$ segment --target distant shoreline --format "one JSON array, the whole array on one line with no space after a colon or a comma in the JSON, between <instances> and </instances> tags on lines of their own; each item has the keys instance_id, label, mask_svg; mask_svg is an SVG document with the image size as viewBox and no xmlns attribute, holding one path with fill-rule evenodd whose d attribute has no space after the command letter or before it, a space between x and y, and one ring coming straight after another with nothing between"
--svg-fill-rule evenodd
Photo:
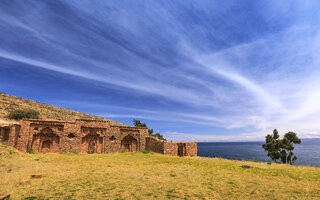
<instances>
[{"instance_id":1,"label":"distant shoreline","mask_svg":"<svg viewBox=\"0 0 320 200\"><path fill-rule=\"evenodd\" d=\"M198 142L199 143L264 143L266 142L262 140L260 141L214 141ZM301 138L302 141L315 140L319 140L320 142L320 138Z\"/></svg>"},{"instance_id":2,"label":"distant shoreline","mask_svg":"<svg viewBox=\"0 0 320 200\"><path fill-rule=\"evenodd\" d=\"M244 160L248 161L253 160L257 160L260 162L272 162L272 161L262 147L263 141L258 141L254 142L251 141L247 142L198 142L198 156L201 157L221 158L239 160ZM297 166L313 166L320 167L320 139L311 139L302 139L302 143L295 145L294 153L297 155L298 159L294 165Z\"/></svg>"}]
</instances>

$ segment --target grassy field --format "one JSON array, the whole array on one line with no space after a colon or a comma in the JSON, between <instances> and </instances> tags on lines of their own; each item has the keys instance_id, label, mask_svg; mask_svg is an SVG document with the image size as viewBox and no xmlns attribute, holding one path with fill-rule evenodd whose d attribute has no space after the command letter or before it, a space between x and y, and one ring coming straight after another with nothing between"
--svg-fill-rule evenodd
<instances>
[{"instance_id":1,"label":"grassy field","mask_svg":"<svg viewBox=\"0 0 320 200\"><path fill-rule=\"evenodd\" d=\"M12 199L141 199L320 199L320 168L312 167L299 167L277 164L272 164L243 161L235 161L217 158L213 159L194 157L187 158L173 157L151 153L124 153L83 155L79 154L22 154L9 147L1 145L0 150L0 193L10 193ZM42 174L43 178L37 179L29 178L33 174ZM30 179L32 184L18 184L23 179ZM242 168L241 165L250 165L254 168Z\"/></svg>"}]
</instances>

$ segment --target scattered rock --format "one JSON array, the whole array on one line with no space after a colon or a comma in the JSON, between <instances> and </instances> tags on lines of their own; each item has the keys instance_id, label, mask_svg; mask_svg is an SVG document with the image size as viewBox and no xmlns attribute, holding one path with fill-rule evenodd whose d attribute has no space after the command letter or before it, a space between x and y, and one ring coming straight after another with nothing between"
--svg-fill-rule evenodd
<instances>
[{"instance_id":1,"label":"scattered rock","mask_svg":"<svg viewBox=\"0 0 320 200\"><path fill-rule=\"evenodd\" d=\"M243 168L252 168L252 166L244 165L240 166Z\"/></svg>"},{"instance_id":2,"label":"scattered rock","mask_svg":"<svg viewBox=\"0 0 320 200\"><path fill-rule=\"evenodd\" d=\"M170 174L171 177L176 177L176 175L174 174Z\"/></svg>"},{"instance_id":3,"label":"scattered rock","mask_svg":"<svg viewBox=\"0 0 320 200\"><path fill-rule=\"evenodd\" d=\"M6 200L10 199L10 194L0 194L0 200Z\"/></svg>"},{"instance_id":4,"label":"scattered rock","mask_svg":"<svg viewBox=\"0 0 320 200\"><path fill-rule=\"evenodd\" d=\"M33 175L31 175L31 178L42 178L42 175L40 174L35 175L37 174Z\"/></svg>"},{"instance_id":5,"label":"scattered rock","mask_svg":"<svg viewBox=\"0 0 320 200\"><path fill-rule=\"evenodd\" d=\"M30 179L24 179L26 180L22 180L18 183L21 184L31 184L31 183Z\"/></svg>"}]
</instances>

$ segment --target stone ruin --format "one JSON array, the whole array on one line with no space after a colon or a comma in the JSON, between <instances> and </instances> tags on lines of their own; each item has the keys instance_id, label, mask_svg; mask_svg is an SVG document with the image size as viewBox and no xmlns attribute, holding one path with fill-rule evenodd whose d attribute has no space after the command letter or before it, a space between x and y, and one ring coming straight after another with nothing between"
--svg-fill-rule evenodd
<instances>
[{"instance_id":1,"label":"stone ruin","mask_svg":"<svg viewBox=\"0 0 320 200\"><path fill-rule=\"evenodd\" d=\"M85 154L90 153L132 152L145 150L175 156L197 156L197 142L168 142L149 136L147 128L126 126L117 126L111 125L110 121L96 120L79 120L81 119L72 122L62 121L38 120L21 120L19 124L15 124L4 126L0 126L0 142L7 142L9 146L15 147L17 149L22 152L27 152L27 150L32 150L36 152L47 153L67 153L76 152Z\"/></svg>"}]
</instances>

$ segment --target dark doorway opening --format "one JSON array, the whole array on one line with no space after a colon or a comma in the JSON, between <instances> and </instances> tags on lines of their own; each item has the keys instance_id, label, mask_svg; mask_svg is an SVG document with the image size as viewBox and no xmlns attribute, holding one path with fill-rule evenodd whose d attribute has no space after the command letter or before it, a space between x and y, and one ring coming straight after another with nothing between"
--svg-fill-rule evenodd
<instances>
[{"instance_id":1,"label":"dark doorway opening","mask_svg":"<svg viewBox=\"0 0 320 200\"><path fill-rule=\"evenodd\" d=\"M178 155L179 156L181 157L186 155L186 148L185 144L178 144L178 153L177 151Z\"/></svg>"}]
</instances>

